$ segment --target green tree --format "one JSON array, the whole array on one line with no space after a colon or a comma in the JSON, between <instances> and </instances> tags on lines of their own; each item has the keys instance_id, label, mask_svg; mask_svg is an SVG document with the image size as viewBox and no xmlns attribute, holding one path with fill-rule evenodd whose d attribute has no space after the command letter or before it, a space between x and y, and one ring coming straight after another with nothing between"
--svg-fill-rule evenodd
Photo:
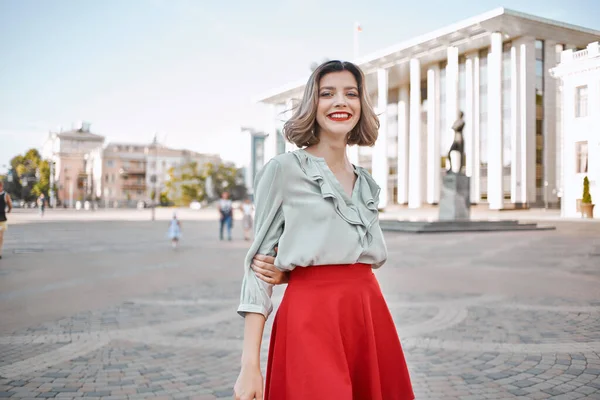
<instances>
[{"instance_id":1,"label":"green tree","mask_svg":"<svg viewBox=\"0 0 600 400\"><path fill-rule=\"evenodd\" d=\"M190 162L176 169L173 167L168 170L169 179L166 183L167 192L164 196L173 201L177 205L188 206L192 201L196 200L200 201L204 199L205 187L205 181L200 172L197 162Z\"/></svg>"},{"instance_id":2,"label":"green tree","mask_svg":"<svg viewBox=\"0 0 600 400\"><path fill-rule=\"evenodd\" d=\"M38 175L37 173L38 178L37 182L33 185L32 191L36 196L36 197L43 193L46 195L49 195L50 183L50 166L48 160L44 160L39 162L38 167Z\"/></svg>"},{"instance_id":3,"label":"green tree","mask_svg":"<svg viewBox=\"0 0 600 400\"><path fill-rule=\"evenodd\" d=\"M208 200L207 195L209 192L212 198L219 198L224 191L230 192L233 199L239 199L245 196L246 191L240 171L236 167L231 165L207 163L202 166L195 162L190 162L178 168L172 168L168 171L169 179L166 184L167 191L165 195L177 205L189 205L190 202Z\"/></svg>"},{"instance_id":4,"label":"green tree","mask_svg":"<svg viewBox=\"0 0 600 400\"><path fill-rule=\"evenodd\" d=\"M215 165L212 163L208 163L204 165L203 174L205 182L209 177L212 184L212 189L216 198L220 197L222 193L226 191L233 194L234 188L238 185L239 177L239 171L235 166L222 164Z\"/></svg>"},{"instance_id":5,"label":"green tree","mask_svg":"<svg viewBox=\"0 0 600 400\"><path fill-rule=\"evenodd\" d=\"M23 155L18 155L12 158L10 162L11 165L13 182L7 190L15 199L22 199L26 201L32 201L42 193L48 196L50 177L50 170L48 161L42 159L38 149L30 149Z\"/></svg>"},{"instance_id":6,"label":"green tree","mask_svg":"<svg viewBox=\"0 0 600 400\"><path fill-rule=\"evenodd\" d=\"M168 191L164 191L160 193L160 204L161 206L165 206L169 205L171 201L170 200L168 196Z\"/></svg>"}]
</instances>

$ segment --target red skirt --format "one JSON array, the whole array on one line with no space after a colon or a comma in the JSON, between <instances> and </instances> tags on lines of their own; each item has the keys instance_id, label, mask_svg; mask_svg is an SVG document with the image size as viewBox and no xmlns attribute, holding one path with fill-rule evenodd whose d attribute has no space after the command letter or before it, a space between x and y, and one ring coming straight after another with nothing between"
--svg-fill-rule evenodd
<instances>
[{"instance_id":1,"label":"red skirt","mask_svg":"<svg viewBox=\"0 0 600 400\"><path fill-rule=\"evenodd\" d=\"M269 351L264 400L398 400L414 399L410 378L401 346L393 320L370 265L363 264L299 267L291 271L289 283L273 324Z\"/></svg>"}]
</instances>

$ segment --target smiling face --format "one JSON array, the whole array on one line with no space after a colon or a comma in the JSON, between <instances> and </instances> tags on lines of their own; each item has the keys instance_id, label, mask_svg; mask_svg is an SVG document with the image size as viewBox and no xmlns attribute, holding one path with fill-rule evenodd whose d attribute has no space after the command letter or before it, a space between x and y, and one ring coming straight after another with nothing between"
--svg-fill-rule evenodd
<instances>
[{"instance_id":1,"label":"smiling face","mask_svg":"<svg viewBox=\"0 0 600 400\"><path fill-rule=\"evenodd\" d=\"M326 137L333 139L346 138L348 134L356 125L359 121L361 113L361 106L360 95L356 79L351 72L345 70L338 72L332 72L325 75L320 80L319 85L317 113L316 118L319 130L318 134L321 138Z\"/></svg>"}]
</instances>

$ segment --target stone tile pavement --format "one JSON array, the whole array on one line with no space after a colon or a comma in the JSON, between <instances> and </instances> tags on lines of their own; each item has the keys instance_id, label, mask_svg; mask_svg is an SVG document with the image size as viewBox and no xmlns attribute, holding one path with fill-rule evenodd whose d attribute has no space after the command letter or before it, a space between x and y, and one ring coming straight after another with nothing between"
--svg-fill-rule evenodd
<instances>
[{"instance_id":1,"label":"stone tile pavement","mask_svg":"<svg viewBox=\"0 0 600 400\"><path fill-rule=\"evenodd\" d=\"M230 399L239 367L243 321L235 312L241 275L240 264L248 244L244 241L222 242L216 240L216 223L207 218L183 220L184 238L181 248L173 252L165 239L166 221L120 220L78 221L76 217L46 219L42 224L30 216L10 226L0 267L0 398L115 399ZM386 233L390 255L388 264L376 272L401 337L418 399L600 399L600 224L564 222L555 231L419 235ZM262 347L263 365L267 354L269 322ZM273 298L278 305L285 288L277 287ZM239 223L236 233L241 240Z\"/></svg>"}]
</instances>

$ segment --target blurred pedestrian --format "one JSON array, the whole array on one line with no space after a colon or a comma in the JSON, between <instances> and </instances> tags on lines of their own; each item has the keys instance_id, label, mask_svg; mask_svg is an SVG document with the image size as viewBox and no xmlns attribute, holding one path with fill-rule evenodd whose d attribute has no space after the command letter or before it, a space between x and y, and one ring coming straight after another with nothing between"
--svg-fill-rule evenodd
<instances>
[{"instance_id":1,"label":"blurred pedestrian","mask_svg":"<svg viewBox=\"0 0 600 400\"><path fill-rule=\"evenodd\" d=\"M39 209L40 214L43 218L44 215L46 203L46 201L44 193L41 193L37 200L37 202Z\"/></svg>"},{"instance_id":2,"label":"blurred pedestrian","mask_svg":"<svg viewBox=\"0 0 600 400\"><path fill-rule=\"evenodd\" d=\"M171 240L172 245L173 249L177 248L179 241L181 237L181 224L177 217L176 213L174 213L169 226L168 232L168 236Z\"/></svg>"},{"instance_id":3,"label":"blurred pedestrian","mask_svg":"<svg viewBox=\"0 0 600 400\"><path fill-rule=\"evenodd\" d=\"M4 186L2 181L0 181L0 260L2 257L2 253L4 236L6 232L8 227L7 216L6 214L11 212L12 208L12 201L9 194L4 191Z\"/></svg>"},{"instance_id":4,"label":"blurred pedestrian","mask_svg":"<svg viewBox=\"0 0 600 400\"><path fill-rule=\"evenodd\" d=\"M242 211L243 217L242 223L244 232L244 238L246 241L250 240L252 230L253 226L253 217L254 207L252 203L249 198L245 198L244 202L241 204L240 209Z\"/></svg>"},{"instance_id":5,"label":"blurred pedestrian","mask_svg":"<svg viewBox=\"0 0 600 400\"><path fill-rule=\"evenodd\" d=\"M220 240L224 240L224 228L228 229L227 230L227 236L229 241L233 240L232 239L232 233L231 233L233 222L233 206L232 202L229 197L229 192L223 192L218 204L218 208L220 213Z\"/></svg>"}]
</instances>

